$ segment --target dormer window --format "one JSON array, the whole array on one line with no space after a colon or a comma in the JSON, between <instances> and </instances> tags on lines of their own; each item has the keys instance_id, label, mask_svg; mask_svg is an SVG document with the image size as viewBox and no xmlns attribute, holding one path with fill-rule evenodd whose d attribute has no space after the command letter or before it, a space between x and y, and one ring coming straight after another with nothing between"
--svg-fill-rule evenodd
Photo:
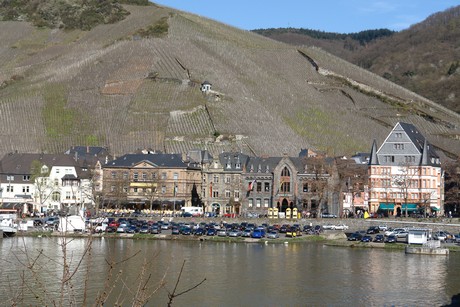
<instances>
[{"instance_id":1,"label":"dormer window","mask_svg":"<svg viewBox=\"0 0 460 307\"><path fill-rule=\"evenodd\" d=\"M240 163L236 163L236 167L235 165L236 169L240 169L241 168L241 164Z\"/></svg>"}]
</instances>

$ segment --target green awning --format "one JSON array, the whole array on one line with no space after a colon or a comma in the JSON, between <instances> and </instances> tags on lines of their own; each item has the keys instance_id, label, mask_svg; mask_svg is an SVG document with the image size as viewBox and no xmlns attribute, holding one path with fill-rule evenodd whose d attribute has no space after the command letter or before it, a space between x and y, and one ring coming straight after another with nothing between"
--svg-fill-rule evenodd
<instances>
[{"instance_id":1,"label":"green awning","mask_svg":"<svg viewBox=\"0 0 460 307\"><path fill-rule=\"evenodd\" d=\"M380 203L379 208L379 210L394 210L394 208L395 204L393 203Z\"/></svg>"},{"instance_id":2,"label":"green awning","mask_svg":"<svg viewBox=\"0 0 460 307\"><path fill-rule=\"evenodd\" d=\"M417 204L412 204L408 203L410 204L402 204L401 209L401 210L405 211L407 206L407 211L416 211L417 209Z\"/></svg>"},{"instance_id":3,"label":"green awning","mask_svg":"<svg viewBox=\"0 0 460 307\"><path fill-rule=\"evenodd\" d=\"M430 207L432 211L440 211L440 209L436 207L430 206L432 207Z\"/></svg>"}]
</instances>

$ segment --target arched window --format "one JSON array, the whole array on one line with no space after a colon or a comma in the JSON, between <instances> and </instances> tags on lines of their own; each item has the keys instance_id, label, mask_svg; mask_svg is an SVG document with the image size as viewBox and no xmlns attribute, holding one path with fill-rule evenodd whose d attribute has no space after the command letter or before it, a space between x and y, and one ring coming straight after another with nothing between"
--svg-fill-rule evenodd
<instances>
[{"instance_id":1,"label":"arched window","mask_svg":"<svg viewBox=\"0 0 460 307\"><path fill-rule=\"evenodd\" d=\"M60 201L61 197L60 192L53 192L52 195L52 200L55 201Z\"/></svg>"},{"instance_id":2,"label":"arched window","mask_svg":"<svg viewBox=\"0 0 460 307\"><path fill-rule=\"evenodd\" d=\"M286 167L285 166L281 173L281 176L290 176L290 172L288 168Z\"/></svg>"}]
</instances>

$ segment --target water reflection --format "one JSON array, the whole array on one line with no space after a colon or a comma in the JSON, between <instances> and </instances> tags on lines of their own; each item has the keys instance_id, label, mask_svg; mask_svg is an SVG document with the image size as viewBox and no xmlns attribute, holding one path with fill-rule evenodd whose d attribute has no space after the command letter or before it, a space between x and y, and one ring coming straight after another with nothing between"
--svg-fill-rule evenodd
<instances>
[{"instance_id":1,"label":"water reflection","mask_svg":"<svg viewBox=\"0 0 460 307\"><path fill-rule=\"evenodd\" d=\"M92 302L108 280L115 281L117 274L121 274L112 293L122 294L121 298L130 301L130 292L135 292L140 281L151 275L148 285L152 291L162 282L166 282L165 289L172 290L184 259L186 264L179 287L182 291L206 278L206 282L194 291L176 299L175 304L192 306L249 305L267 306L320 305L337 306L352 305L357 306L418 305L422 302L433 307L449 303L452 296L460 290L460 256L454 252L448 257L406 255L401 251L391 251L376 249L358 249L331 247L316 243L300 244L251 244L99 239L94 241L83 262L78 261L85 250L87 240L77 239L68 243L68 258L71 270L80 266L72 280L73 292L77 306L84 301ZM61 243L57 238L10 238L2 240L0 254L1 264L0 296L9 298L22 295L24 303L37 304L30 289L44 289L46 294L44 301L49 303L59 293L63 261ZM163 289L153 295L149 305L166 305L168 293ZM116 267L110 276L109 265L129 258L136 256ZM115 301L112 297L106 304L111 306ZM37 275L27 268L32 264ZM34 287L28 288L23 287L26 282ZM141 270L145 262L146 271Z\"/></svg>"}]
</instances>

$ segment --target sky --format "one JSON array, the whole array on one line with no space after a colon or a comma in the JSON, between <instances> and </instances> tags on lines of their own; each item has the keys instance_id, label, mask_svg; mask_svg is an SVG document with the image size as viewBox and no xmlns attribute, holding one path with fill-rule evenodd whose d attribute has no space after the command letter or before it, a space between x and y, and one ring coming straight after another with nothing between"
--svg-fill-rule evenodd
<instances>
[{"instance_id":1,"label":"sky","mask_svg":"<svg viewBox=\"0 0 460 307\"><path fill-rule=\"evenodd\" d=\"M197 0L149 0L155 3L199 15L245 30L286 27L300 28L339 33L355 33L360 31L385 28L396 31L400 31L424 20L429 16L460 4L460 0L327 0Z\"/></svg>"}]
</instances>

